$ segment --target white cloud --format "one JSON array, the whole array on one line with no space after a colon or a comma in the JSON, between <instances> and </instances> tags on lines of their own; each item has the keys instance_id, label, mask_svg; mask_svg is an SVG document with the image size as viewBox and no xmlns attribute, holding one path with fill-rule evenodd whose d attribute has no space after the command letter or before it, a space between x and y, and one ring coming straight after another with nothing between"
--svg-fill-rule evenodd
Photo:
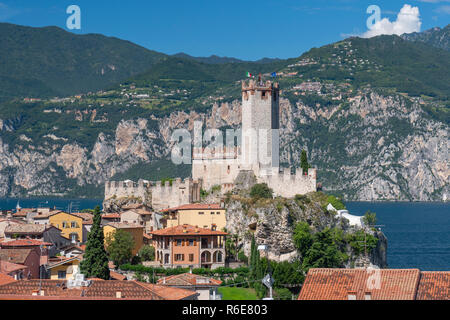
<instances>
[{"instance_id":1,"label":"white cloud","mask_svg":"<svg viewBox=\"0 0 450 320\"><path fill-rule=\"evenodd\" d=\"M395 34L400 35L405 33L420 32L422 21L421 23L419 8L417 7L412 7L411 5L405 4L398 14L396 20L392 22L387 18L384 18L374 24L371 30L369 30L361 36L365 38L368 38L384 34L389 35Z\"/></svg>"}]
</instances>

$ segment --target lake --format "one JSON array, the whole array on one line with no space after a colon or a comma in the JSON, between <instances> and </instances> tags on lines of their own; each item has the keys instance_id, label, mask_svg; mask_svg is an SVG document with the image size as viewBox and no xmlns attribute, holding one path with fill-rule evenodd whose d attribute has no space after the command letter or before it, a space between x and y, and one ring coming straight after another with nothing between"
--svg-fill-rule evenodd
<instances>
[{"instance_id":1,"label":"lake","mask_svg":"<svg viewBox=\"0 0 450 320\"><path fill-rule=\"evenodd\" d=\"M450 203L436 202L347 202L346 206L351 214L363 215L368 209L377 214L377 222L388 239L387 259L390 268L418 268L422 270L435 271L450 270ZM72 202L72 212L101 205L103 199L20 199L20 206L24 208L35 207L55 207L62 210L68 210L68 206ZM12 209L16 207L18 199L0 199L0 209Z\"/></svg>"},{"instance_id":2,"label":"lake","mask_svg":"<svg viewBox=\"0 0 450 320\"><path fill-rule=\"evenodd\" d=\"M377 224L385 226L380 227L388 239L387 261L390 268L418 268L422 270L433 271L446 271L450 270L450 203L436 202L347 202L345 205L351 214L362 215L368 210L376 213L377 217Z\"/></svg>"}]
</instances>

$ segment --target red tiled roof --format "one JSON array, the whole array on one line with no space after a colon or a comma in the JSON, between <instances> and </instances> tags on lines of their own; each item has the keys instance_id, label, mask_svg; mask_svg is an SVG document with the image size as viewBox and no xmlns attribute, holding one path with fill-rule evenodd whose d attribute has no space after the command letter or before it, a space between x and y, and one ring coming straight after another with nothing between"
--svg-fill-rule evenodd
<instances>
[{"instance_id":1,"label":"red tiled roof","mask_svg":"<svg viewBox=\"0 0 450 320\"><path fill-rule=\"evenodd\" d=\"M111 213L107 214L103 214L102 217L103 218L107 219L120 218L120 214L118 213Z\"/></svg>"},{"instance_id":2,"label":"red tiled roof","mask_svg":"<svg viewBox=\"0 0 450 320\"><path fill-rule=\"evenodd\" d=\"M321 269L313 268L309 270L299 296L298 300L347 300L350 293L355 294L357 299L364 299L365 293L370 293L372 300L414 300L417 287L419 282L420 272L418 269L379 269L375 271L372 269L371 271L364 269L329 269L325 268ZM376 276L379 271L380 278L377 282Z\"/></svg>"},{"instance_id":3,"label":"red tiled roof","mask_svg":"<svg viewBox=\"0 0 450 320\"><path fill-rule=\"evenodd\" d=\"M221 209L225 209L221 207L220 204L206 204L198 203L194 203L192 204L187 204L181 205L177 207L169 208L161 210L163 212L175 211L180 210L201 210L216 209L214 210Z\"/></svg>"},{"instance_id":4,"label":"red tiled roof","mask_svg":"<svg viewBox=\"0 0 450 320\"><path fill-rule=\"evenodd\" d=\"M174 235L227 235L227 233L225 232L219 231L215 231L208 229L196 227L191 225L185 225L187 224L183 225L180 225L163 229L152 231L151 234L156 235L162 236L167 235L165 236Z\"/></svg>"},{"instance_id":5,"label":"red tiled roof","mask_svg":"<svg viewBox=\"0 0 450 320\"><path fill-rule=\"evenodd\" d=\"M25 262L27 258L34 249L20 249L14 248L16 249L0 249L0 260L2 260L14 263L21 264L25 263Z\"/></svg>"},{"instance_id":6,"label":"red tiled roof","mask_svg":"<svg viewBox=\"0 0 450 320\"><path fill-rule=\"evenodd\" d=\"M110 222L105 225L113 227L117 229L138 228L144 228L144 226L135 223L119 222Z\"/></svg>"},{"instance_id":7,"label":"red tiled roof","mask_svg":"<svg viewBox=\"0 0 450 320\"><path fill-rule=\"evenodd\" d=\"M67 289L65 280L52 280L44 279L42 280L23 280L11 282L0 286L0 300L8 299L17 300L15 299L28 300L38 299L49 300L117 300L179 300L189 298L198 295L196 292L177 288L171 288L132 281L108 280L107 281L94 279L89 286L85 287ZM40 287L44 292L44 296L33 296L32 293L38 291ZM121 292L121 298L117 298L116 293Z\"/></svg>"},{"instance_id":8,"label":"red tiled roof","mask_svg":"<svg viewBox=\"0 0 450 320\"><path fill-rule=\"evenodd\" d=\"M219 286L222 282L222 281L207 277L190 273L184 273L182 274L174 275L159 279L157 283L162 285L177 286Z\"/></svg>"},{"instance_id":9,"label":"red tiled roof","mask_svg":"<svg viewBox=\"0 0 450 320\"><path fill-rule=\"evenodd\" d=\"M114 271L110 271L110 277L115 280L122 280L120 281L126 280L126 276L123 275Z\"/></svg>"},{"instance_id":10,"label":"red tiled roof","mask_svg":"<svg viewBox=\"0 0 450 320\"><path fill-rule=\"evenodd\" d=\"M416 300L450 300L450 271L440 271L442 272L435 271L427 272L421 272L421 274L418 289L416 297Z\"/></svg>"},{"instance_id":11,"label":"red tiled roof","mask_svg":"<svg viewBox=\"0 0 450 320\"><path fill-rule=\"evenodd\" d=\"M27 269L28 267L23 265L5 261L0 260L0 273L8 274L11 272L19 270Z\"/></svg>"},{"instance_id":12,"label":"red tiled roof","mask_svg":"<svg viewBox=\"0 0 450 320\"><path fill-rule=\"evenodd\" d=\"M8 284L17 281L14 278L8 275L1 273L0 274L0 286Z\"/></svg>"},{"instance_id":13,"label":"red tiled roof","mask_svg":"<svg viewBox=\"0 0 450 320\"><path fill-rule=\"evenodd\" d=\"M47 246L51 246L54 244L34 239L19 239L17 240L5 241L1 243L0 242L0 247L4 248L9 247L15 247L34 246L41 246L39 245Z\"/></svg>"}]
</instances>

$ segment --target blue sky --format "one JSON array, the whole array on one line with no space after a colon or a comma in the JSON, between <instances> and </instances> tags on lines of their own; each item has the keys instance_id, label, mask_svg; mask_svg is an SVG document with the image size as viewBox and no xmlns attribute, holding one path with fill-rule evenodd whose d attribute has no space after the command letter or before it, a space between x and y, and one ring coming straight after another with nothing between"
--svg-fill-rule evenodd
<instances>
[{"instance_id":1,"label":"blue sky","mask_svg":"<svg viewBox=\"0 0 450 320\"><path fill-rule=\"evenodd\" d=\"M251 0L229 1L207 0L165 0L161 1L149 0L38 0L0 0L0 21L36 27L53 25L66 29L67 7L74 4L81 8L81 30L70 32L81 33L99 33L128 40L150 49L170 54L183 52L196 56L207 56L214 54L252 60L264 57L277 57L282 58L295 57L313 47L317 47L340 40L349 35L360 35L367 31L366 21L370 15L365 12L369 5L378 5L381 9L381 17L394 21L402 8L406 3L420 10L421 30L425 30L435 26L443 27L450 22L450 0L370 1L360 0Z\"/></svg>"}]
</instances>

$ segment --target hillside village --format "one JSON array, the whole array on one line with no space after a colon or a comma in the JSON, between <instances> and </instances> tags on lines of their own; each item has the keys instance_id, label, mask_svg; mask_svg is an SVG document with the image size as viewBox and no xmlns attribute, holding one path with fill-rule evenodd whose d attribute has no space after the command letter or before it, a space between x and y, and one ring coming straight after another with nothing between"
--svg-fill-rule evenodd
<instances>
[{"instance_id":1,"label":"hillside village","mask_svg":"<svg viewBox=\"0 0 450 320\"><path fill-rule=\"evenodd\" d=\"M422 272L416 269L406 270L389 269L386 259L387 239L376 225L376 215L369 212L363 217L351 215L339 198L323 193L317 183L316 170L308 163L305 152L300 168L293 174L290 168L279 168L274 164L279 149L270 145L273 140L268 140L271 161L267 167L257 155L256 162L245 163L245 153L258 155L261 145L246 136L227 165L210 156L208 149L195 150L191 178L174 177L165 181L108 181L105 185L105 196L102 212L99 208L79 212L65 211L49 208L19 208L3 212L0 221L0 299L69 299L204 300L233 299L243 294L249 299L277 299L281 300L326 299L360 300L377 299L446 299L450 281L449 272ZM260 80L242 84L243 115L242 126L262 130L278 129L279 84ZM307 82L293 90L322 92L319 83ZM371 287L360 278L371 277L373 273L380 276L383 286ZM345 274L346 283L335 282Z\"/></svg>"}]
</instances>

